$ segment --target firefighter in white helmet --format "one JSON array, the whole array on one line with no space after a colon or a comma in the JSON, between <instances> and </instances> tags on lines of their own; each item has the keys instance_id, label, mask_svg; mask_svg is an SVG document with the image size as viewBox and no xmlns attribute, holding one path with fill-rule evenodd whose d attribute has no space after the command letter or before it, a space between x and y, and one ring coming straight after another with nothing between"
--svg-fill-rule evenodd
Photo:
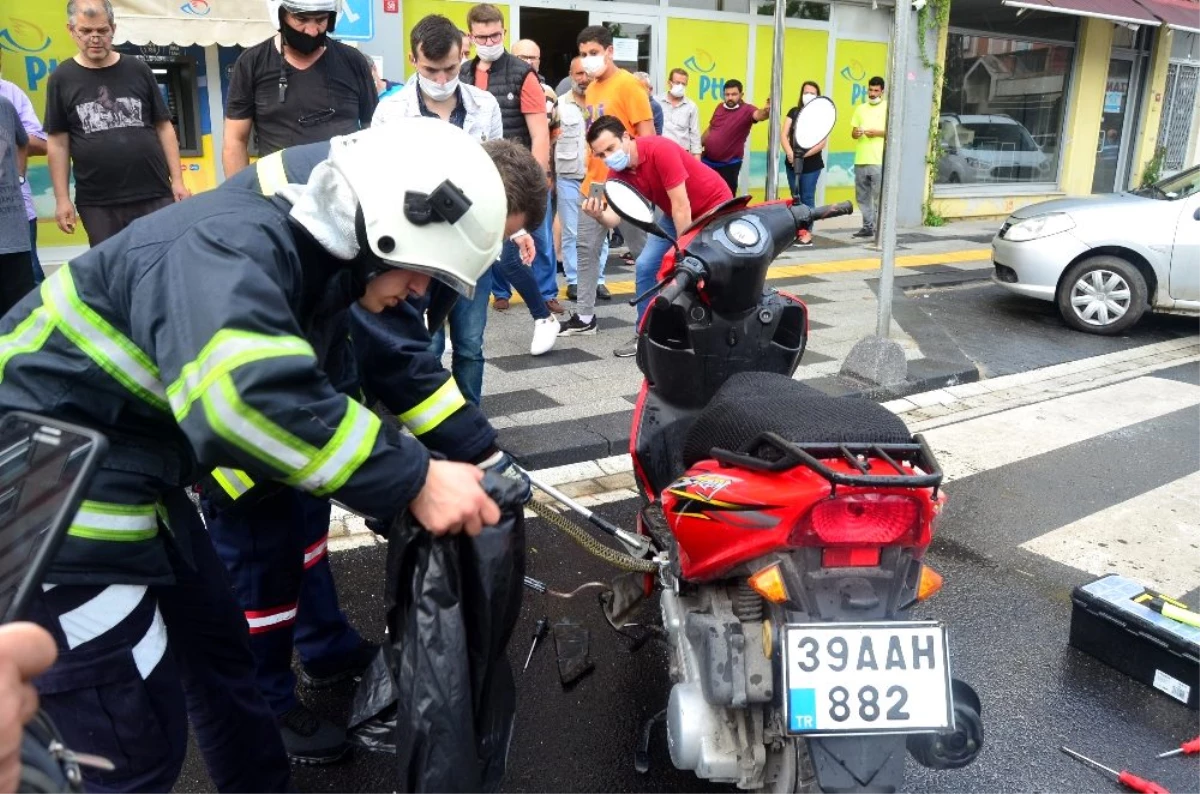
<instances>
[{"instance_id":1,"label":"firefighter in white helmet","mask_svg":"<svg viewBox=\"0 0 1200 794\"><path fill-rule=\"evenodd\" d=\"M336 25L340 0L267 0L267 14L280 33L242 52L232 70L226 104L222 161L227 178L248 165L251 134L255 136L258 155L267 155L284 148L324 141L368 127L379 97L368 59L354 48L329 37Z\"/></svg>"},{"instance_id":2,"label":"firefighter in white helmet","mask_svg":"<svg viewBox=\"0 0 1200 794\"><path fill-rule=\"evenodd\" d=\"M423 292L434 278L469 296L508 235L527 225L545 205L545 177L528 152L482 147L465 133L434 120L416 119L335 139L305 186L288 185L271 198L236 188L211 191L148 216L64 266L0 320L0 340L13 354L0 363L0 414L21 409L93 427L108 436L110 449L46 577L53 586L37 594L29 616L56 637L59 659L37 682L43 706L59 726L69 747L110 758L116 770L85 769L89 790L172 790L184 758L189 719L215 787L224 792L289 790L288 762L274 716L255 683L244 615L184 487L219 466L237 469L260 481L272 479L338 502L361 514L385 518L406 510L433 533L477 532L500 515L480 486L481 470L469 464L432 460L420 441L391 432L368 410L333 388L321 366L320 324L356 301L374 312Z\"/></svg>"}]
</instances>

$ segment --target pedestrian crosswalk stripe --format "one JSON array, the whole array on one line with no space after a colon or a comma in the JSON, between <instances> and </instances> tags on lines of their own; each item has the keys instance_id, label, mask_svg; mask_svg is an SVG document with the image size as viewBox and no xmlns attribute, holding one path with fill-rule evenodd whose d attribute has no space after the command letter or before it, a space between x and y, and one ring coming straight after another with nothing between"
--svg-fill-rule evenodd
<instances>
[{"instance_id":1,"label":"pedestrian crosswalk stripe","mask_svg":"<svg viewBox=\"0 0 1200 794\"><path fill-rule=\"evenodd\" d=\"M1200 404L1200 387L1182 382L1152 377L1142 377L1103 388L1017 408L938 428L927 432L924 436L933 449L948 482L1052 451L1173 412Z\"/></svg>"},{"instance_id":2,"label":"pedestrian crosswalk stripe","mask_svg":"<svg viewBox=\"0 0 1200 794\"><path fill-rule=\"evenodd\" d=\"M1097 576L1114 572L1136 580L1162 592L1179 595L1200 587L1200 473L1193 473L1049 532L1022 544L1020 548Z\"/></svg>"}]
</instances>

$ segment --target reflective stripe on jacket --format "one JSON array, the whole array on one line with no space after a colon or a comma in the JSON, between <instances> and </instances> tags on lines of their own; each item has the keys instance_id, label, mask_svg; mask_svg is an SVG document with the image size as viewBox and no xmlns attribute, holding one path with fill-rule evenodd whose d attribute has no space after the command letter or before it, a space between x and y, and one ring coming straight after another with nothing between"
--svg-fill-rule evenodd
<instances>
[{"instance_id":1,"label":"reflective stripe on jacket","mask_svg":"<svg viewBox=\"0 0 1200 794\"><path fill-rule=\"evenodd\" d=\"M385 430L375 415L332 387L303 331L323 321L315 314L352 265L332 258L288 219L286 204L244 191L208 192L150 215L60 269L0 320L0 413L24 409L92 427L108 435L111 448L48 575L49 582L87 584L170 582L171 564L164 545L175 539L148 511L201 474L220 466L243 470L252 480L273 479L337 500L366 515L390 516L409 502L423 485L429 455L420 443ZM358 296L348 288L343 307Z\"/></svg>"}]
</instances>

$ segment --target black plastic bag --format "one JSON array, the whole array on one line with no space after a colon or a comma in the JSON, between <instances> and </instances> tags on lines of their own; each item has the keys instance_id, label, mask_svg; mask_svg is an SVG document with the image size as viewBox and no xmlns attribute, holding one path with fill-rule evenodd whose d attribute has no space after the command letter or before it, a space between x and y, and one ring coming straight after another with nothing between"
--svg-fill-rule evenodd
<instances>
[{"instance_id":1,"label":"black plastic bag","mask_svg":"<svg viewBox=\"0 0 1200 794\"><path fill-rule=\"evenodd\" d=\"M386 598L389 641L364 676L355 695L350 722L352 741L369 749L397 754L397 791L422 792L497 791L503 779L516 705L515 681L505 652L520 613L525 565L525 535L521 496L525 485L488 472L482 485L502 509L502 520L473 539L465 535L435 538L406 515L394 521L389 529Z\"/></svg>"}]
</instances>

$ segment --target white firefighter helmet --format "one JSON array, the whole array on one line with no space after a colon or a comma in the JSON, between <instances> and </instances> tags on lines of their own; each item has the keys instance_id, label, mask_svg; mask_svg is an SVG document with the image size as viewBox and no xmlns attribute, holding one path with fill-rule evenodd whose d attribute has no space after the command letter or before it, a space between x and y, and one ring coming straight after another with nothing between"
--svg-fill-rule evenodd
<instances>
[{"instance_id":1,"label":"white firefighter helmet","mask_svg":"<svg viewBox=\"0 0 1200 794\"><path fill-rule=\"evenodd\" d=\"M473 296L476 281L498 257L505 239L508 202L504 184L489 154L471 135L439 119L421 117L404 119L332 139L328 165L341 174L353 193L362 217L359 237L385 265L418 271L444 282L468 297Z\"/></svg>"},{"instance_id":2,"label":"white firefighter helmet","mask_svg":"<svg viewBox=\"0 0 1200 794\"><path fill-rule=\"evenodd\" d=\"M284 10L295 13L330 13L330 21L327 31L332 33L335 27L337 13L343 0L266 0L267 10L269 20L278 30L281 23L279 11Z\"/></svg>"}]
</instances>

